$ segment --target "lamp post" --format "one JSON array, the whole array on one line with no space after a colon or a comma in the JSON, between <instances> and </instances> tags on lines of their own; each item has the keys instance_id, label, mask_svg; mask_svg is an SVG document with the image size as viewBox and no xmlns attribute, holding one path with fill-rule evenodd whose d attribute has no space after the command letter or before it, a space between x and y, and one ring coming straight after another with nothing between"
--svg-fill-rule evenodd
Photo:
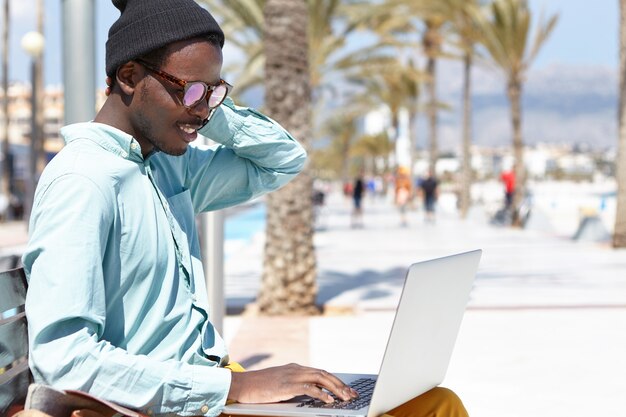
<instances>
[{"instance_id":1,"label":"lamp post","mask_svg":"<svg viewBox=\"0 0 626 417\"><path fill-rule=\"evenodd\" d=\"M3 161L2 182L1 180L2 187L0 191L9 202L11 201L13 177L12 163L10 149L9 131L10 117L9 113L8 76L8 61L10 13L10 4L9 0L4 0L4 7L3 30L2 42L3 46L2 55L2 88L3 92L2 111L4 118L2 152ZM5 212L5 220L11 220L13 213L10 203Z\"/></svg>"},{"instance_id":2,"label":"lamp post","mask_svg":"<svg viewBox=\"0 0 626 417\"><path fill-rule=\"evenodd\" d=\"M94 118L96 111L96 97L95 64L96 60L95 31L96 22L95 17L95 0L61 0L62 9L63 71L64 95L64 124L69 124L88 121ZM78 61L81 65L75 65Z\"/></svg>"},{"instance_id":3,"label":"lamp post","mask_svg":"<svg viewBox=\"0 0 626 417\"><path fill-rule=\"evenodd\" d=\"M226 314L226 307L224 291L224 214L223 210L218 210L204 213L199 216L200 222L200 242L202 253L203 266L205 273L205 279L209 304L211 306L210 317L210 321L219 333L223 335L224 323L224 318ZM212 143L207 137L203 142L207 145Z\"/></svg>"},{"instance_id":4,"label":"lamp post","mask_svg":"<svg viewBox=\"0 0 626 417\"><path fill-rule=\"evenodd\" d=\"M200 238L202 251L203 267L204 268L208 299L211 307L210 316L210 321L219 333L223 334L224 317L226 313L226 308L224 292L224 219L223 210L219 210L200 214Z\"/></svg>"},{"instance_id":5,"label":"lamp post","mask_svg":"<svg viewBox=\"0 0 626 417\"><path fill-rule=\"evenodd\" d=\"M42 71L41 58L45 44L44 36L40 32L32 31L25 34L21 41L21 45L24 51L30 55L32 60L31 77L31 143L29 165L29 179L27 185L26 207L25 216L30 217L30 213L33 206L33 200L40 170L45 163L44 159L43 136L43 109L40 105L41 101L40 96L43 94L41 82Z\"/></svg>"}]
</instances>

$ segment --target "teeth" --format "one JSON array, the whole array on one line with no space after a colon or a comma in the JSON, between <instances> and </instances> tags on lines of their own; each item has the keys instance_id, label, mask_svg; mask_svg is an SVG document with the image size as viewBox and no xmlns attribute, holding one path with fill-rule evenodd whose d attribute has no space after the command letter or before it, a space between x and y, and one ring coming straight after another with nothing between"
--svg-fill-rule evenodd
<instances>
[{"instance_id":1,"label":"teeth","mask_svg":"<svg viewBox=\"0 0 626 417\"><path fill-rule=\"evenodd\" d=\"M186 133L191 134L195 132L196 130L195 128L189 125L180 125L179 127Z\"/></svg>"}]
</instances>

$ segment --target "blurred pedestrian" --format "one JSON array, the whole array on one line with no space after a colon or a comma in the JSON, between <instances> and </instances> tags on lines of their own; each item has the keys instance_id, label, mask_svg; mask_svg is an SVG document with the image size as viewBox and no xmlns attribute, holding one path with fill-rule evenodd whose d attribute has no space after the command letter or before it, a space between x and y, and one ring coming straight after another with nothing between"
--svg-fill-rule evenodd
<instances>
[{"instance_id":1,"label":"blurred pedestrian","mask_svg":"<svg viewBox=\"0 0 626 417\"><path fill-rule=\"evenodd\" d=\"M343 193L346 198L351 198L353 191L353 184L350 182L346 180L343 185L342 189Z\"/></svg>"},{"instance_id":2,"label":"blurred pedestrian","mask_svg":"<svg viewBox=\"0 0 626 417\"><path fill-rule=\"evenodd\" d=\"M419 188L421 191L425 212L425 220L428 222L435 222L435 214L436 202L438 198L438 181L433 174L432 170L429 170L426 177L420 181Z\"/></svg>"},{"instance_id":3,"label":"blurred pedestrian","mask_svg":"<svg viewBox=\"0 0 626 417\"><path fill-rule=\"evenodd\" d=\"M327 191L327 184L323 180L319 179L315 179L313 183L313 192L312 196L313 208L313 213L315 229L318 230L324 229L325 227L322 220L323 210L325 203Z\"/></svg>"},{"instance_id":4,"label":"blurred pedestrian","mask_svg":"<svg viewBox=\"0 0 626 417\"><path fill-rule=\"evenodd\" d=\"M406 212L411 198L412 186L408 168L401 166L398 170L395 180L395 202L400 214L400 221L402 226L406 226L408 225Z\"/></svg>"},{"instance_id":5,"label":"blurred pedestrian","mask_svg":"<svg viewBox=\"0 0 626 417\"><path fill-rule=\"evenodd\" d=\"M365 185L362 172L355 179L352 189L353 208L351 220L351 225L353 228L357 228L363 227L363 221L362 202L363 196L365 192Z\"/></svg>"},{"instance_id":6,"label":"blurred pedestrian","mask_svg":"<svg viewBox=\"0 0 626 417\"><path fill-rule=\"evenodd\" d=\"M515 174L513 170L506 170L501 173L500 178L504 186L505 190L505 209L508 210L511 208L513 200L514 192L515 194L516 181Z\"/></svg>"}]
</instances>

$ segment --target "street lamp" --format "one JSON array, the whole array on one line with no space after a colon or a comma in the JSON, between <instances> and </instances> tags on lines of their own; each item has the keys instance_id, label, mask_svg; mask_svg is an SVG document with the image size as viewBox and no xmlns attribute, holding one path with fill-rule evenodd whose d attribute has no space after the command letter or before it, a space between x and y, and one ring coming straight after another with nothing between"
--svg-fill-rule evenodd
<instances>
[{"instance_id":1,"label":"street lamp","mask_svg":"<svg viewBox=\"0 0 626 417\"><path fill-rule=\"evenodd\" d=\"M43 88L41 80L42 74L41 56L45 45L45 40L42 34L36 31L32 31L25 34L21 41L21 46L24 51L31 56L32 61L31 76L31 143L29 167L29 179L27 185L26 205L25 215L29 217L33 204L34 194L36 187L40 170L45 163L44 158L43 135L43 109L41 97Z\"/></svg>"},{"instance_id":2,"label":"street lamp","mask_svg":"<svg viewBox=\"0 0 626 417\"><path fill-rule=\"evenodd\" d=\"M24 35L21 41L21 46L31 57L36 58L40 57L45 45L45 40L42 34L36 31L31 31Z\"/></svg>"}]
</instances>

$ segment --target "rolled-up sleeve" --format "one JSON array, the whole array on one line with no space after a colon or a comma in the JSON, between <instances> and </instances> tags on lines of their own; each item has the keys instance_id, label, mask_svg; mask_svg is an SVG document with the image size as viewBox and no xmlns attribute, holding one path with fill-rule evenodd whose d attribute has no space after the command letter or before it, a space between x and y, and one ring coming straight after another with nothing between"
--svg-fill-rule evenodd
<instances>
[{"instance_id":1,"label":"rolled-up sleeve","mask_svg":"<svg viewBox=\"0 0 626 417\"><path fill-rule=\"evenodd\" d=\"M248 200L264 193L278 189L296 176L304 167L307 157L305 149L283 128L270 118L253 109L235 106L232 100L228 99L216 111L208 124L199 133L220 144L211 148L193 147L188 153L187 176L187 185L192 191L194 206L197 212L222 208Z\"/></svg>"}]
</instances>

